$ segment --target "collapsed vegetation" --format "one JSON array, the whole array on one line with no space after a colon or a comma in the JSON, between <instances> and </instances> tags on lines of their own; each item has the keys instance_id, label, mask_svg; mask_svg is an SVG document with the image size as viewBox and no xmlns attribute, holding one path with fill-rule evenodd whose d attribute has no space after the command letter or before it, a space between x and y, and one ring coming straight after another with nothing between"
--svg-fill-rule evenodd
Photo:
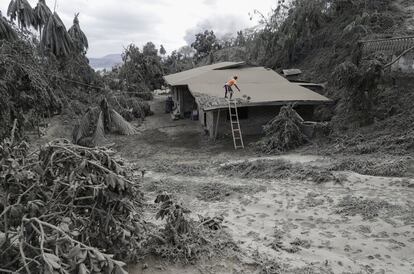
<instances>
[{"instance_id":1,"label":"collapsed vegetation","mask_svg":"<svg viewBox=\"0 0 414 274\"><path fill-rule=\"evenodd\" d=\"M80 121L75 127L72 134L74 143L80 145L93 147L103 143L106 134L112 132L118 133L122 135L133 135L138 131L127 121L125 120L123 116L109 106L107 100L103 99L100 104L100 108L95 107L93 108L89 108ZM145 117L145 112L139 100L133 102L135 103L136 109L125 110L124 115L132 120L131 116L134 117L134 113L141 118Z\"/></svg>"},{"instance_id":2,"label":"collapsed vegetation","mask_svg":"<svg viewBox=\"0 0 414 274\"><path fill-rule=\"evenodd\" d=\"M124 273L125 263L117 260L129 261L134 260L140 251L140 245L144 238L145 228L140 215L142 197L137 184L128 177L126 169L113 157L112 152L102 149L89 149L70 144L67 140L60 140L50 143L35 154L29 155L29 146L26 142L14 142L15 130L10 138L1 143L0 179L1 198L0 243L2 252L0 258L2 272L24 272L60 273L89 271Z\"/></svg>"},{"instance_id":3,"label":"collapsed vegetation","mask_svg":"<svg viewBox=\"0 0 414 274\"><path fill-rule=\"evenodd\" d=\"M150 255L155 255L175 262L190 263L205 255L210 257L236 248L229 237L220 232L222 218L201 218L196 221L188 217L189 212L167 194L159 195L154 203L161 205L155 218L166 221L163 228L143 221L143 197L137 179L128 175L133 173L123 166L122 161L114 157L114 152L103 148L87 148L75 145L66 140L55 140L33 153L29 153L29 145L24 142L16 142L15 137L4 139L1 145L0 178L0 244L2 252L0 256L0 271L8 273L15 272L69 273L74 272L125 273L126 263L136 261ZM16 136L15 126L11 136Z\"/></svg>"},{"instance_id":4,"label":"collapsed vegetation","mask_svg":"<svg viewBox=\"0 0 414 274\"><path fill-rule=\"evenodd\" d=\"M240 163L228 164L219 168L218 172L223 175L244 178L252 178L269 179L274 180L291 178L296 180L309 181L320 184L330 182L339 183L343 183L344 179L342 176L335 174L327 167L318 167L318 169L311 165L307 165L295 164L282 159L278 159L276 160L267 160L245 161Z\"/></svg>"},{"instance_id":5,"label":"collapsed vegetation","mask_svg":"<svg viewBox=\"0 0 414 274\"><path fill-rule=\"evenodd\" d=\"M372 219L379 216L382 213L388 213L397 211L401 212L403 207L391 204L386 201L381 200L377 199L365 199L358 197L346 196L339 202L337 206L338 208L335 213L340 214L346 216L352 216L361 215L364 220L368 219Z\"/></svg>"},{"instance_id":6,"label":"collapsed vegetation","mask_svg":"<svg viewBox=\"0 0 414 274\"><path fill-rule=\"evenodd\" d=\"M173 262L178 262L191 263L201 258L210 258L219 254L225 254L224 252L237 248L229 237L220 232L222 219L220 218L200 218L197 222L187 217L190 211L174 200L171 195L164 192L155 198L155 203L161 206L155 218L165 221L165 226L152 234L150 240L147 242L150 253Z\"/></svg>"},{"instance_id":7,"label":"collapsed vegetation","mask_svg":"<svg viewBox=\"0 0 414 274\"><path fill-rule=\"evenodd\" d=\"M393 159L376 160L368 159L358 159L350 157L338 160L330 167L331 170L344 171L353 171L360 174L373 176L396 177L400 177L411 176L414 174L410 174L410 170L414 162L411 157L400 157Z\"/></svg>"},{"instance_id":8,"label":"collapsed vegetation","mask_svg":"<svg viewBox=\"0 0 414 274\"><path fill-rule=\"evenodd\" d=\"M265 153L278 153L287 151L298 147L306 143L308 140L307 136L304 133L302 127L303 120L298 113L294 110L292 106L285 106L280 109L279 114L272 120L264 126L265 137L255 145L259 150Z\"/></svg>"},{"instance_id":9,"label":"collapsed vegetation","mask_svg":"<svg viewBox=\"0 0 414 274\"><path fill-rule=\"evenodd\" d=\"M317 166L318 162L312 162L308 164L296 164L282 159L270 160L264 160L246 161L238 163L232 163L221 166L218 170L219 174L243 178L280 179L292 178L298 180L312 181L318 183L324 183L329 182L342 183L344 179L338 174L335 173L338 171L349 171L364 175L390 177L412 177L411 173L413 161L412 157L400 157L393 159L376 160L360 158L348 157L349 158L339 159L323 166Z\"/></svg>"}]
</instances>

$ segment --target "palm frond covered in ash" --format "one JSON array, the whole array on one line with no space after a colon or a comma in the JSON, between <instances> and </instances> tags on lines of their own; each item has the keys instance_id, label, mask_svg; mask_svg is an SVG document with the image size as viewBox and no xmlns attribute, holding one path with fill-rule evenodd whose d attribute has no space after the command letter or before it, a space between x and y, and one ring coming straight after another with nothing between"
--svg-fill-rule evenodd
<instances>
[{"instance_id":1,"label":"palm frond covered in ash","mask_svg":"<svg viewBox=\"0 0 414 274\"><path fill-rule=\"evenodd\" d=\"M42 36L42 31L48 22L49 19L52 14L51 10L50 10L45 1L46 0L39 0L37 5L34 9L34 14L36 22L36 25L39 31L40 31L40 35Z\"/></svg>"},{"instance_id":2,"label":"palm frond covered in ash","mask_svg":"<svg viewBox=\"0 0 414 274\"><path fill-rule=\"evenodd\" d=\"M8 7L7 14L11 19L14 22L17 18L18 25L20 29L26 29L33 25L35 28L36 26L36 22L34 12L30 4L27 0L12 0L9 5Z\"/></svg>"},{"instance_id":3,"label":"palm frond covered in ash","mask_svg":"<svg viewBox=\"0 0 414 274\"><path fill-rule=\"evenodd\" d=\"M50 16L46 25L44 29L43 38L42 36L41 44L44 49L47 49L56 56L65 56L69 54L73 49L73 41L68 33L64 24L56 12Z\"/></svg>"},{"instance_id":4,"label":"palm frond covered in ash","mask_svg":"<svg viewBox=\"0 0 414 274\"><path fill-rule=\"evenodd\" d=\"M102 144L105 139L105 134L111 132L118 133L122 135L132 135L137 133L136 129L117 112L114 109L110 108L106 99L103 99L100 105L100 108L97 107L88 109L78 124L74 129L72 134L73 142L79 145L93 147Z\"/></svg>"},{"instance_id":5,"label":"palm frond covered in ash","mask_svg":"<svg viewBox=\"0 0 414 274\"><path fill-rule=\"evenodd\" d=\"M74 143L78 144L81 139L87 136L91 136L94 133L95 129L95 125L97 122L97 118L100 112L99 108L95 107L96 108L89 108L85 113L73 132L73 139Z\"/></svg>"},{"instance_id":6,"label":"palm frond covered in ash","mask_svg":"<svg viewBox=\"0 0 414 274\"><path fill-rule=\"evenodd\" d=\"M86 36L80 27L79 20L78 15L79 17L79 13L76 13L73 21L73 25L68 31L69 34L74 42L75 48L78 52L86 53L87 50L89 46L88 44L88 40Z\"/></svg>"},{"instance_id":7,"label":"palm frond covered in ash","mask_svg":"<svg viewBox=\"0 0 414 274\"><path fill-rule=\"evenodd\" d=\"M112 125L115 130L122 135L132 135L137 133L135 128L128 122L117 112L115 110L111 110L110 113Z\"/></svg>"},{"instance_id":8,"label":"palm frond covered in ash","mask_svg":"<svg viewBox=\"0 0 414 274\"><path fill-rule=\"evenodd\" d=\"M102 111L101 111L97 122L95 131L92 137L92 144L96 145L94 146L101 144L105 139L105 135L104 116Z\"/></svg>"},{"instance_id":9,"label":"palm frond covered in ash","mask_svg":"<svg viewBox=\"0 0 414 274\"><path fill-rule=\"evenodd\" d=\"M17 34L15 31L6 19L6 18L3 17L1 11L0 12L0 40L6 40L10 41L15 40L18 38Z\"/></svg>"}]
</instances>

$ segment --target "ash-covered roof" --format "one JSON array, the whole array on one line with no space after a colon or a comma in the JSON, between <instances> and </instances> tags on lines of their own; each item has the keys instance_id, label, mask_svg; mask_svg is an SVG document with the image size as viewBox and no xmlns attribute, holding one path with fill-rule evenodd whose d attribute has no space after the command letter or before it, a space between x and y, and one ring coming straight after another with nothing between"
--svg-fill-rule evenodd
<instances>
[{"instance_id":1,"label":"ash-covered roof","mask_svg":"<svg viewBox=\"0 0 414 274\"><path fill-rule=\"evenodd\" d=\"M227 101L223 99L224 95L224 84L235 75L239 76L238 85L241 90L240 94L235 87L233 98L239 101L239 105L253 106L254 105L281 105L289 103L316 104L331 102L329 99L317 93L289 81L274 71L266 68L248 66L241 62L237 63L233 62L226 62L197 68L163 77L170 86L188 86L191 93L196 99L197 103L206 110L209 110L227 107Z\"/></svg>"}]
</instances>

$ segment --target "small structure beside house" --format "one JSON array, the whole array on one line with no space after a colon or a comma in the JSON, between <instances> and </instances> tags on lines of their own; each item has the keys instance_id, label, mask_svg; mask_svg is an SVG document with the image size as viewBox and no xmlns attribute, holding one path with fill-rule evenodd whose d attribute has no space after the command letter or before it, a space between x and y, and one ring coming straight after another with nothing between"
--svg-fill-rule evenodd
<instances>
[{"instance_id":1,"label":"small structure beside house","mask_svg":"<svg viewBox=\"0 0 414 274\"><path fill-rule=\"evenodd\" d=\"M276 116L283 105L294 104L296 110L304 119L309 121L313 120L315 106L330 103L331 100L296 83L291 82L271 69L246 65L244 62L225 62L201 67L166 76L164 78L171 90L177 115L181 118L192 118L195 113L200 122L211 138L216 138L223 135L231 135L231 130L228 105L228 101L224 98L224 84L235 75L239 76L238 84L241 90L240 94L235 88L233 99L237 100L238 114L243 135L255 135L263 133L263 126Z\"/></svg>"},{"instance_id":2,"label":"small structure beside house","mask_svg":"<svg viewBox=\"0 0 414 274\"><path fill-rule=\"evenodd\" d=\"M411 74L414 73L414 36L407 36L405 37L397 37L381 39L373 40L359 41L360 45L362 48L362 53L366 55L375 52L380 52L384 54L388 57L388 61L395 60L398 56L399 58L391 67L391 71L396 72L403 73L407 73ZM402 53L406 53L404 54L401 56Z\"/></svg>"},{"instance_id":3,"label":"small structure beside house","mask_svg":"<svg viewBox=\"0 0 414 274\"><path fill-rule=\"evenodd\" d=\"M282 71L282 75L287 79L293 82L298 81L300 81L300 77L302 73L303 72L299 69L283 69Z\"/></svg>"}]
</instances>

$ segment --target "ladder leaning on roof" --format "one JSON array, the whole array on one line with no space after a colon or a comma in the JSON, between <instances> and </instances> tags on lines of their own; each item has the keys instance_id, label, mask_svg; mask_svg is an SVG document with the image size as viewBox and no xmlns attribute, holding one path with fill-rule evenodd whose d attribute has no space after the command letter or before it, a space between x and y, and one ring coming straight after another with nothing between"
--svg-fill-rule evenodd
<instances>
[{"instance_id":1,"label":"ladder leaning on roof","mask_svg":"<svg viewBox=\"0 0 414 274\"><path fill-rule=\"evenodd\" d=\"M234 143L234 147L236 150L239 149L244 149L244 144L241 130L240 125L238 113L237 104L236 100L231 100L231 98L228 102L229 114L230 120L233 139Z\"/></svg>"}]
</instances>

